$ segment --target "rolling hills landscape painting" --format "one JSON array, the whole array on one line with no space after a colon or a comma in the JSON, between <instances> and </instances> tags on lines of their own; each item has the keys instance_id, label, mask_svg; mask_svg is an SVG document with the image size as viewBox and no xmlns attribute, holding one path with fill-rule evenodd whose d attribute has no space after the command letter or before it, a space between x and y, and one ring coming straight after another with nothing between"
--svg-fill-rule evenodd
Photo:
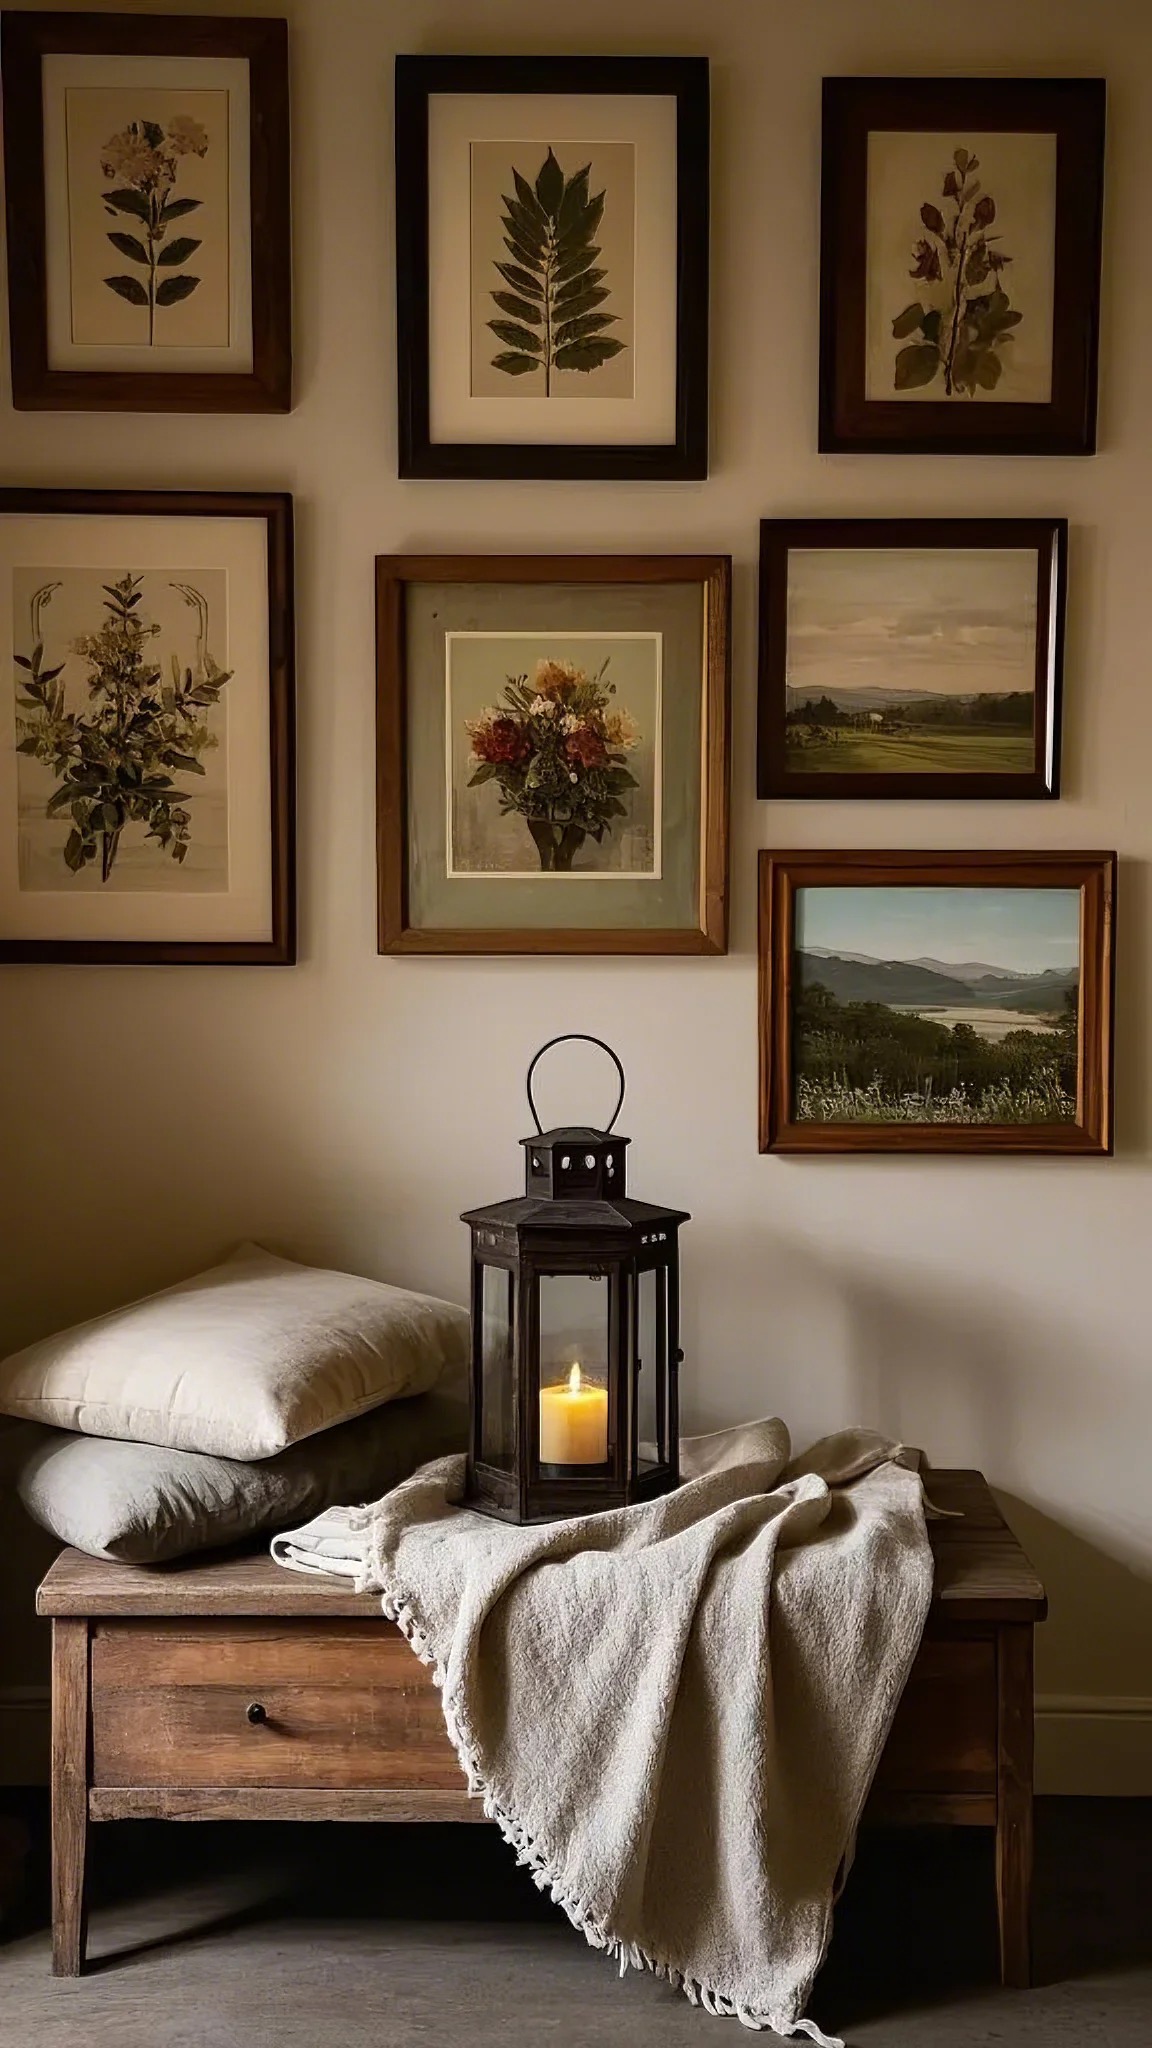
<instances>
[{"instance_id":1,"label":"rolling hills landscape painting","mask_svg":"<svg viewBox=\"0 0 1152 2048\"><path fill-rule=\"evenodd\" d=\"M767 520L761 523L761 625L758 788L761 795L1015 799L1058 795L1066 523L1058 520Z\"/></svg>"},{"instance_id":2,"label":"rolling hills landscape painting","mask_svg":"<svg viewBox=\"0 0 1152 2048\"><path fill-rule=\"evenodd\" d=\"M797 1121L941 1124L1064 1124L1076 1122L1080 961L1080 896L1075 888L806 886L797 890L793 968L793 1113Z\"/></svg>"}]
</instances>

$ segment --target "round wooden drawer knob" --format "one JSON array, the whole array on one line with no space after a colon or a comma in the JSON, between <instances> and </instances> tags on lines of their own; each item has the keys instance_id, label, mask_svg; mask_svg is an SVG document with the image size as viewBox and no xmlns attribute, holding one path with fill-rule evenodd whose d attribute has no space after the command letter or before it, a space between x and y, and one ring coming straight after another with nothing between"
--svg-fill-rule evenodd
<instances>
[{"instance_id":1,"label":"round wooden drawer knob","mask_svg":"<svg viewBox=\"0 0 1152 2048\"><path fill-rule=\"evenodd\" d=\"M263 1703L253 1702L247 1707L246 1716L249 1723L255 1725L267 1723L267 1713Z\"/></svg>"}]
</instances>

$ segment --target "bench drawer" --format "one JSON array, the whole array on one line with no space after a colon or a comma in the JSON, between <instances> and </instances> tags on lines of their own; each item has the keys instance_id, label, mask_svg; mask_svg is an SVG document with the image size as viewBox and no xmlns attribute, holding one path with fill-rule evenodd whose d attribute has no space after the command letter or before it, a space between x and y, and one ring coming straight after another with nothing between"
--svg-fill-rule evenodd
<instances>
[{"instance_id":1,"label":"bench drawer","mask_svg":"<svg viewBox=\"0 0 1152 2048\"><path fill-rule=\"evenodd\" d=\"M997 1782L997 1692L996 1647L993 1638L927 1638L922 1642L876 1775L876 1789L882 1793L995 1794Z\"/></svg>"},{"instance_id":2,"label":"bench drawer","mask_svg":"<svg viewBox=\"0 0 1152 2048\"><path fill-rule=\"evenodd\" d=\"M381 1620L311 1620L298 1627L289 1622L192 1619L99 1622L92 1630L92 1785L154 1787L462 1788L463 1776L447 1737L434 1682L396 1629ZM262 1707L262 1717L250 1721L248 1708Z\"/></svg>"}]
</instances>

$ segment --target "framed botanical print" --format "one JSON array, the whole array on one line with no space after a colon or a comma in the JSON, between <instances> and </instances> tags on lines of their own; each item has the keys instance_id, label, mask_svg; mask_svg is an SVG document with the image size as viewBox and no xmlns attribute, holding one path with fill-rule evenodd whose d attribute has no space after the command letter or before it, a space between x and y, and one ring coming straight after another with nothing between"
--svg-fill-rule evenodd
<instances>
[{"instance_id":1,"label":"framed botanical print","mask_svg":"<svg viewBox=\"0 0 1152 2048\"><path fill-rule=\"evenodd\" d=\"M0 961L291 963L295 956L292 500L279 494L0 489L0 631L11 677L0 733Z\"/></svg>"},{"instance_id":2,"label":"framed botanical print","mask_svg":"<svg viewBox=\"0 0 1152 2048\"><path fill-rule=\"evenodd\" d=\"M396 61L396 120L399 466L401 477L490 478L697 478L707 475L709 116L708 63L702 58L404 57Z\"/></svg>"},{"instance_id":3,"label":"framed botanical print","mask_svg":"<svg viewBox=\"0 0 1152 2048\"><path fill-rule=\"evenodd\" d=\"M727 941L729 621L730 563L726 557L474 557L382 557L377 562L379 948L385 953L724 953Z\"/></svg>"},{"instance_id":4,"label":"framed botanical print","mask_svg":"<svg viewBox=\"0 0 1152 2048\"><path fill-rule=\"evenodd\" d=\"M1058 796L1067 524L1061 519L767 520L761 524L761 564L758 794L762 797L873 798L1038 798Z\"/></svg>"},{"instance_id":5,"label":"framed botanical print","mask_svg":"<svg viewBox=\"0 0 1152 2048\"><path fill-rule=\"evenodd\" d=\"M824 80L821 269L820 449L827 452L1091 454L1095 447L1106 87L1102 79L862 78Z\"/></svg>"},{"instance_id":6,"label":"framed botanical print","mask_svg":"<svg viewBox=\"0 0 1152 2048\"><path fill-rule=\"evenodd\" d=\"M4 12L1 29L12 383L16 408L190 412L281 412L291 410L291 270L287 24L281 20L134 14Z\"/></svg>"},{"instance_id":7,"label":"framed botanical print","mask_svg":"<svg viewBox=\"0 0 1152 2048\"><path fill-rule=\"evenodd\" d=\"M837 852L760 855L760 1145L762 1151L1104 1154L1112 1150L1113 927L1117 856L1111 853Z\"/></svg>"}]
</instances>

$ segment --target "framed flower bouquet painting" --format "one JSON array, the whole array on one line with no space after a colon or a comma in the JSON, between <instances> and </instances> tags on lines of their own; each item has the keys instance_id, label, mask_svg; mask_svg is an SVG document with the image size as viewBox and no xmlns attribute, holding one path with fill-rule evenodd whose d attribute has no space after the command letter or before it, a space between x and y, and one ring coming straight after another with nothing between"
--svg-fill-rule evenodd
<instances>
[{"instance_id":1,"label":"framed flower bouquet painting","mask_svg":"<svg viewBox=\"0 0 1152 2048\"><path fill-rule=\"evenodd\" d=\"M1055 797L1059 794L1060 718L1067 528L1063 519L772 519L761 523L760 655L758 792L761 797L1022 799Z\"/></svg>"},{"instance_id":2,"label":"framed flower bouquet painting","mask_svg":"<svg viewBox=\"0 0 1152 2048\"><path fill-rule=\"evenodd\" d=\"M385 953L724 953L727 943L729 623L730 562L723 557L478 557L382 557L377 562L379 948Z\"/></svg>"},{"instance_id":3,"label":"framed flower bouquet painting","mask_svg":"<svg viewBox=\"0 0 1152 2048\"><path fill-rule=\"evenodd\" d=\"M295 956L292 500L279 494L0 489L0 629L9 679L0 735L0 961L290 964Z\"/></svg>"},{"instance_id":4,"label":"framed flower bouquet painting","mask_svg":"<svg viewBox=\"0 0 1152 2048\"><path fill-rule=\"evenodd\" d=\"M709 139L709 72L704 58L398 57L396 64L396 124L399 466L401 477L484 478L698 478L707 475Z\"/></svg>"},{"instance_id":5,"label":"framed flower bouquet painting","mask_svg":"<svg viewBox=\"0 0 1152 2048\"><path fill-rule=\"evenodd\" d=\"M287 24L276 19L5 11L0 30L4 95L4 135L13 403L18 408L191 412L282 412L291 409L290 187Z\"/></svg>"},{"instance_id":6,"label":"framed flower bouquet painting","mask_svg":"<svg viewBox=\"0 0 1152 2048\"><path fill-rule=\"evenodd\" d=\"M806 1153L873 1152L1100 1155L1112 1151L1113 930L1117 856L1111 853L837 852L760 855L760 1144L763 1151Z\"/></svg>"},{"instance_id":7,"label":"framed flower bouquet painting","mask_svg":"<svg viewBox=\"0 0 1152 2048\"><path fill-rule=\"evenodd\" d=\"M1102 79L864 78L824 80L821 270L820 449L827 452L1091 454L1095 446L1106 87Z\"/></svg>"}]
</instances>

